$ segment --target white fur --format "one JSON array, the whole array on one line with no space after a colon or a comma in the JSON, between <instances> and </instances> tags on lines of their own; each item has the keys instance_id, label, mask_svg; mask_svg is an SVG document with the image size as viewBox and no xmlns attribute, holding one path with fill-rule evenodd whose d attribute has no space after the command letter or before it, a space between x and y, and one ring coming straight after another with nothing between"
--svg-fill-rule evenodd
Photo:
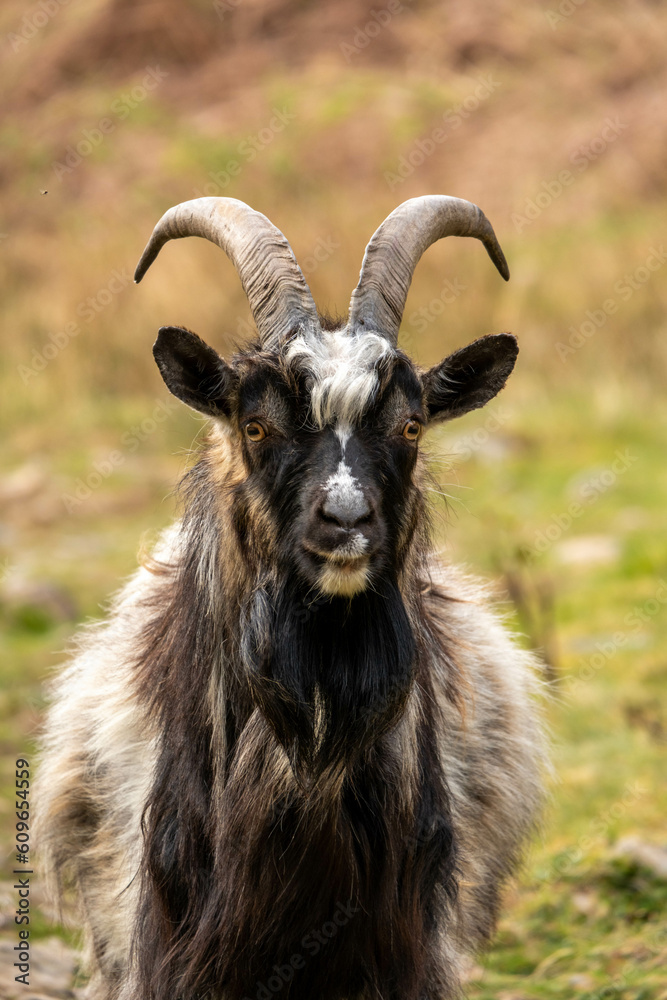
<instances>
[{"instance_id":1,"label":"white fur","mask_svg":"<svg viewBox=\"0 0 667 1000\"><path fill-rule=\"evenodd\" d=\"M331 552L327 553L327 557L333 562L349 562L354 559L357 559L365 554L368 548L368 539L360 532L355 532L344 545L339 546Z\"/></svg>"},{"instance_id":2,"label":"white fur","mask_svg":"<svg viewBox=\"0 0 667 1000\"><path fill-rule=\"evenodd\" d=\"M325 508L327 504L338 506L352 510L366 508L367 506L363 493L356 478L352 476L351 469L342 459L335 473L328 478L324 487L326 493Z\"/></svg>"},{"instance_id":3,"label":"white fur","mask_svg":"<svg viewBox=\"0 0 667 1000\"><path fill-rule=\"evenodd\" d=\"M352 434L352 429L350 425L345 423L339 422L334 429L334 431L340 442L341 446L341 453L343 457L345 456L346 446Z\"/></svg>"},{"instance_id":4,"label":"white fur","mask_svg":"<svg viewBox=\"0 0 667 1000\"><path fill-rule=\"evenodd\" d=\"M368 577L368 561L364 559L358 559L353 562L347 563L337 563L332 560L326 563L320 571L319 587L322 593L332 596L339 596L350 597L366 588Z\"/></svg>"},{"instance_id":5,"label":"white fur","mask_svg":"<svg viewBox=\"0 0 667 1000\"><path fill-rule=\"evenodd\" d=\"M114 601L108 621L87 626L78 638L78 654L51 687L52 703L42 747L42 760L35 788L35 839L53 877L52 855L62 850L62 831L54 831L52 825L61 808L88 791L105 813L95 845L89 848L72 843L66 869L80 884L86 928L88 963L94 966L92 933L107 941L107 963L127 963L139 894L142 835L141 816L153 781L158 741L134 691L134 661L146 618L144 605L166 581L143 567L132 577ZM152 557L168 563L175 557L179 524L165 532Z\"/></svg>"},{"instance_id":6,"label":"white fur","mask_svg":"<svg viewBox=\"0 0 667 1000\"><path fill-rule=\"evenodd\" d=\"M323 427L333 422L337 418L343 425L355 423L367 407L377 389L378 381L376 364L393 349L386 339L375 333L350 334L347 328L334 331L320 331L315 339L300 334L290 344L286 353L287 360L299 362L310 374L313 382L310 386L312 418L317 426Z\"/></svg>"}]
</instances>

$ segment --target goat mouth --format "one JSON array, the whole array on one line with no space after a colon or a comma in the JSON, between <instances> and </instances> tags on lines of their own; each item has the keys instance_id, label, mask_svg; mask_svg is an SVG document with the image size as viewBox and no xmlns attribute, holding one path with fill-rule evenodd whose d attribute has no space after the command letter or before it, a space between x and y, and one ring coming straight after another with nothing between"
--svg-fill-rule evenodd
<instances>
[{"instance_id":1,"label":"goat mouth","mask_svg":"<svg viewBox=\"0 0 667 1000\"><path fill-rule=\"evenodd\" d=\"M370 553L352 554L346 546L327 551L320 549L314 545L305 543L303 548L317 572L317 584L321 592L329 596L342 596L351 597L365 589L368 583L369 573Z\"/></svg>"},{"instance_id":2,"label":"goat mouth","mask_svg":"<svg viewBox=\"0 0 667 1000\"><path fill-rule=\"evenodd\" d=\"M355 570L363 565L367 565L372 553L367 551L361 552L355 551L353 546L345 545L329 550L322 549L313 544L304 543L303 547L308 556L320 567L328 565L333 566L341 570Z\"/></svg>"},{"instance_id":3,"label":"goat mouth","mask_svg":"<svg viewBox=\"0 0 667 1000\"><path fill-rule=\"evenodd\" d=\"M332 556L326 559L326 565L342 573L354 573L363 568L367 568L369 561L368 557L364 556L351 559L348 557L343 559L335 556Z\"/></svg>"}]
</instances>

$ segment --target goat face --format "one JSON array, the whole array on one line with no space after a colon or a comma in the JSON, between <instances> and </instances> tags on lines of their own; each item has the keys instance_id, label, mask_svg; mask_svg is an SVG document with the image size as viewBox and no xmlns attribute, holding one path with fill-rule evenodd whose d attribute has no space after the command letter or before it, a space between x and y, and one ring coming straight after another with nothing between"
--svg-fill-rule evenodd
<instances>
[{"instance_id":1,"label":"goat face","mask_svg":"<svg viewBox=\"0 0 667 1000\"><path fill-rule=\"evenodd\" d=\"M399 579L416 527L423 523L423 497L416 471L420 439L425 426L481 406L500 390L513 367L517 351L515 339L508 335L484 337L423 374L381 334L372 332L351 335L345 327L307 335L297 332L275 351L249 350L228 364L194 334L174 327L161 330L153 352L168 387L177 397L220 422L233 447L242 457L244 474L229 494L240 545L261 565L299 579L303 593L349 598L369 588L383 592L383 582Z\"/></svg>"},{"instance_id":2,"label":"goat face","mask_svg":"<svg viewBox=\"0 0 667 1000\"><path fill-rule=\"evenodd\" d=\"M354 597L388 577L398 579L423 502L415 473L419 438L426 423L455 416L483 405L502 388L518 353L513 336L484 337L423 374L397 349L398 330L414 267L428 245L447 235L479 238L504 278L510 275L491 225L478 207L456 198L429 196L406 201L383 222L368 244L358 284L352 296L348 321L334 329L320 318L307 285L284 236L266 218L233 198L202 198L171 208L157 225L136 270L135 280L140 280L167 239L200 235L220 245L237 268L258 328L259 345L227 363L190 332L177 328L162 328L154 354L169 389L188 404L222 421L234 436L245 466L245 479L234 495L235 523L254 559L254 570L268 561L293 571L307 590L331 597Z\"/></svg>"}]
</instances>

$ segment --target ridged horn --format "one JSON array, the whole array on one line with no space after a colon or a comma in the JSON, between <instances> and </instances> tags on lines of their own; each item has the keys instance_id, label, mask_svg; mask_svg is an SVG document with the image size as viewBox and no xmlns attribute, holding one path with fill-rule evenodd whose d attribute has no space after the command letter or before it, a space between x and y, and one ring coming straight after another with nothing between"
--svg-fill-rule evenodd
<instances>
[{"instance_id":1,"label":"ridged horn","mask_svg":"<svg viewBox=\"0 0 667 1000\"><path fill-rule=\"evenodd\" d=\"M426 249L438 240L448 236L469 236L481 240L497 269L505 280L509 279L508 265L491 225L481 209L467 201L449 196L431 195L407 200L394 210L374 233L366 249L357 286L352 295L350 306L349 327L351 333L365 328L380 333L396 346L407 295L416 266Z\"/></svg>"},{"instance_id":2,"label":"ridged horn","mask_svg":"<svg viewBox=\"0 0 667 1000\"><path fill-rule=\"evenodd\" d=\"M274 350L295 327L309 328L318 327L317 310L304 276L284 235L263 215L237 199L220 197L205 197L182 203L168 210L157 224L136 268L134 280L139 283L165 243L172 239L194 236L202 237L218 245L228 256L238 272L254 318L262 345Z\"/></svg>"}]
</instances>

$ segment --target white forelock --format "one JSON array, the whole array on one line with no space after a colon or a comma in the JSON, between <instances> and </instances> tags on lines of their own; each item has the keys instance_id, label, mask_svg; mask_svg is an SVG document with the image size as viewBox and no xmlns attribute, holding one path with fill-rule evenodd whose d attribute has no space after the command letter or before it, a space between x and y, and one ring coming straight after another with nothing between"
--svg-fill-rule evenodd
<instances>
[{"instance_id":1,"label":"white forelock","mask_svg":"<svg viewBox=\"0 0 667 1000\"><path fill-rule=\"evenodd\" d=\"M333 331L321 331L316 337L299 335L289 344L286 356L289 361L298 361L311 376L311 409L314 422L320 427L330 424L336 420L345 424L355 423L373 398L378 386L377 362L393 350L388 341L377 333L351 334L344 328Z\"/></svg>"}]
</instances>

